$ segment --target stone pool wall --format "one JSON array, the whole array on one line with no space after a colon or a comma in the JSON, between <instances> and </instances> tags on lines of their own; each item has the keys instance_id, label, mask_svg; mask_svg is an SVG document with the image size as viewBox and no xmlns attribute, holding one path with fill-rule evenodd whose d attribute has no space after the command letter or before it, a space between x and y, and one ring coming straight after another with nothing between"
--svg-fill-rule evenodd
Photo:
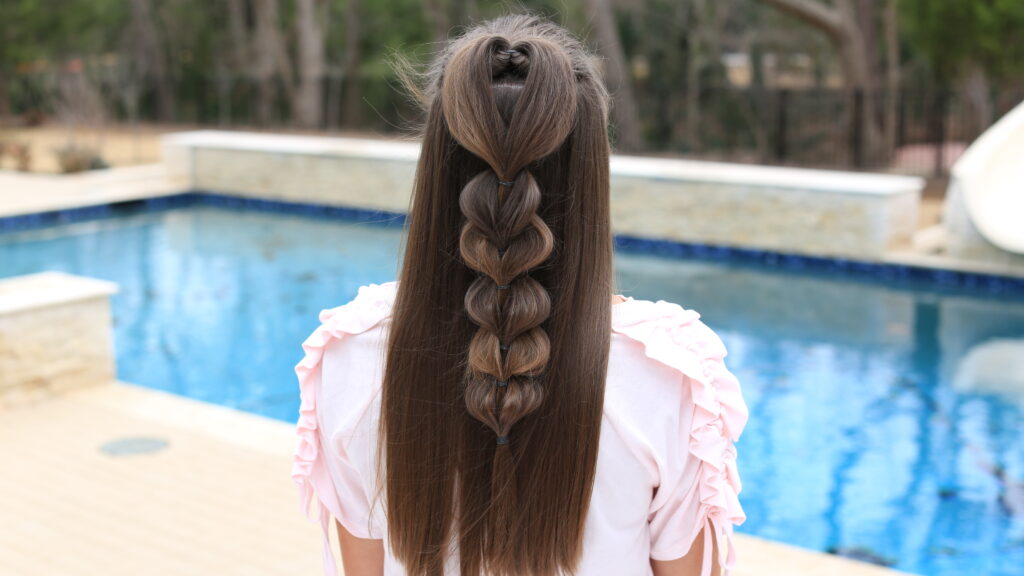
<instances>
[{"instance_id":1,"label":"stone pool wall","mask_svg":"<svg viewBox=\"0 0 1024 576\"><path fill-rule=\"evenodd\" d=\"M909 177L726 164L666 159L612 156L612 221L615 234L644 238L876 261L888 250L908 246L916 229L922 179ZM419 143L213 131L200 131L168 135L163 142L165 163L172 182L185 189L248 197L401 212L408 211Z\"/></svg>"},{"instance_id":2,"label":"stone pool wall","mask_svg":"<svg viewBox=\"0 0 1024 576\"><path fill-rule=\"evenodd\" d=\"M0 281L0 407L45 398L70 389L110 382L116 378L109 297L118 290L112 283L53 272L47 272Z\"/></svg>"}]
</instances>

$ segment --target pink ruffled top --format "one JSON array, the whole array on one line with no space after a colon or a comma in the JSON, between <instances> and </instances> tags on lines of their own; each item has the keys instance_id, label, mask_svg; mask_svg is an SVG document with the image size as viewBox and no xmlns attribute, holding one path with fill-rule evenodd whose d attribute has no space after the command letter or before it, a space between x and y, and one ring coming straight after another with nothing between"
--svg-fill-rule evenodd
<instances>
[{"instance_id":1,"label":"pink ruffled top","mask_svg":"<svg viewBox=\"0 0 1024 576\"><path fill-rule=\"evenodd\" d=\"M595 484L585 528L584 553L577 573L581 576L646 576L652 574L649 559L670 560L684 556L702 530L716 533L721 563L726 572L736 563L731 529L746 519L737 497L741 489L734 446L749 416L738 381L725 365L726 349L718 336L700 320L697 312L666 301L636 300L631 297L613 306L613 328ZM302 510L308 514L314 500L323 532L324 574L338 574L327 532L332 516L356 537L379 539L387 537L387 524L376 491L374 463L386 331L397 286L396 281L362 286L352 302L320 313L321 324L303 344L305 356L296 367L302 397L292 477L300 490ZM405 575L405 570L385 545L385 576ZM711 574L711 533L705 533L702 576ZM445 574L458 574L458 550L453 546Z\"/></svg>"}]
</instances>

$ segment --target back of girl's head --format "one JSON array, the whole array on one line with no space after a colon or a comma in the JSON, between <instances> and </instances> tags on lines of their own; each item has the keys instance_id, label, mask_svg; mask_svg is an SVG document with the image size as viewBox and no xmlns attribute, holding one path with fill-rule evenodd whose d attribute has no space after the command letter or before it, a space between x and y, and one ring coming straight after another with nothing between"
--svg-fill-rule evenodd
<instances>
[{"instance_id":1,"label":"back of girl's head","mask_svg":"<svg viewBox=\"0 0 1024 576\"><path fill-rule=\"evenodd\" d=\"M563 28L539 16L508 15L475 25L446 46L426 72L421 98L426 115L396 300L392 310L382 398L380 472L385 495L390 548L412 575L440 575L451 545L458 544L461 574L548 575L573 571L582 553L583 531L595 474L609 344L613 285L609 198L608 96L587 50Z\"/></svg>"}]
</instances>

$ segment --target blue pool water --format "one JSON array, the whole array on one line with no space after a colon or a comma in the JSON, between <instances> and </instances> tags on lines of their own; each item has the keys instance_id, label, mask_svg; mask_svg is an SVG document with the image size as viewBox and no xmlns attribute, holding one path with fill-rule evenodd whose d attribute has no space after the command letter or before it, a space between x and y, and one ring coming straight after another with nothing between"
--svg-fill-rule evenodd
<instances>
[{"instance_id":1,"label":"blue pool water","mask_svg":"<svg viewBox=\"0 0 1024 576\"><path fill-rule=\"evenodd\" d=\"M744 487L741 498L749 519L738 531L891 565L909 572L932 575L1010 576L1024 573L1024 353L1013 355L1024 347L1024 294L974 293L907 282L895 283L774 270L767 267L660 258L620 251L615 258L620 292L642 299L666 299L697 310L729 347L728 364L741 380L752 415L738 447ZM118 282L122 290L113 300L119 378L131 382L292 422L299 406L293 367L301 356L300 343L316 326L318 311L350 300L360 285L394 279L401 242L400 223L372 224L206 206L189 206L157 211L122 210L115 217L0 234L0 277L55 269ZM977 369L993 365L990 354L1011 350L1002 372Z\"/></svg>"}]
</instances>

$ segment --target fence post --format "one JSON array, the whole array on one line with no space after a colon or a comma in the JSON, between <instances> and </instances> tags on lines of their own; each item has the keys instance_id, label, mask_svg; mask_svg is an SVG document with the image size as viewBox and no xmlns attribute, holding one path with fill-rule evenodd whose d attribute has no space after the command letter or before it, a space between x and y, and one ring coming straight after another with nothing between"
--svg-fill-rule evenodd
<instances>
[{"instance_id":1,"label":"fence post","mask_svg":"<svg viewBox=\"0 0 1024 576\"><path fill-rule=\"evenodd\" d=\"M787 120L788 96L790 92L786 89L782 89L777 92L776 107L776 130L775 153L777 162L781 163L785 161L787 152L786 148L787 136L786 132Z\"/></svg>"},{"instance_id":2,"label":"fence post","mask_svg":"<svg viewBox=\"0 0 1024 576\"><path fill-rule=\"evenodd\" d=\"M862 89L855 89L853 97L853 111L851 115L851 142L850 140L852 165L858 169L863 167L863 131L864 109L864 94Z\"/></svg>"},{"instance_id":3,"label":"fence post","mask_svg":"<svg viewBox=\"0 0 1024 576\"><path fill-rule=\"evenodd\" d=\"M327 93L327 101L325 107L325 119L328 131L333 132L337 131L338 127L339 106L341 101L339 75L336 71L331 71L326 75Z\"/></svg>"},{"instance_id":4,"label":"fence post","mask_svg":"<svg viewBox=\"0 0 1024 576\"><path fill-rule=\"evenodd\" d=\"M938 89L933 99L932 127L935 146L934 173L934 177L941 177L945 171L944 163L945 127L945 94L942 89Z\"/></svg>"},{"instance_id":5,"label":"fence post","mask_svg":"<svg viewBox=\"0 0 1024 576\"><path fill-rule=\"evenodd\" d=\"M218 111L219 123L222 127L230 125L231 109L231 81L226 71L222 69L217 71L218 103Z\"/></svg>"},{"instance_id":6,"label":"fence post","mask_svg":"<svg viewBox=\"0 0 1024 576\"><path fill-rule=\"evenodd\" d=\"M906 142L906 97L904 89L900 88L893 93L897 99L897 117L896 144L897 148L902 147Z\"/></svg>"}]
</instances>

